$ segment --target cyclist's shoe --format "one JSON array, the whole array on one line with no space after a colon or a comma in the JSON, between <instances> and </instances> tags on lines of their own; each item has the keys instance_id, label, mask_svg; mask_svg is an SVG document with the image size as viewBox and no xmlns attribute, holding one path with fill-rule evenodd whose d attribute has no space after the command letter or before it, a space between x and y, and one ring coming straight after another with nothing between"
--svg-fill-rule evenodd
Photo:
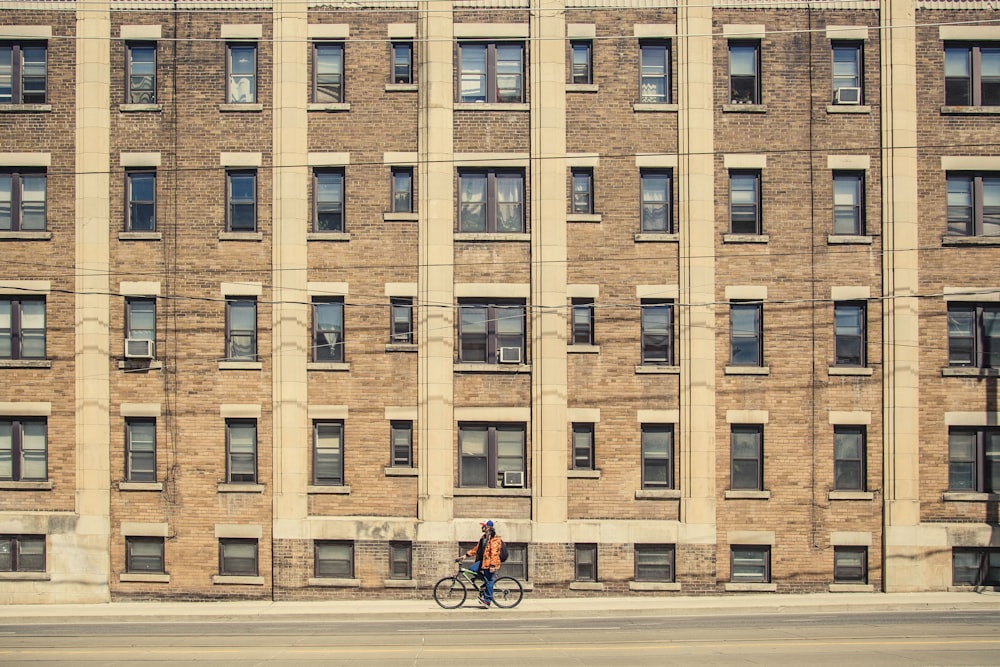
<instances>
[{"instance_id":1,"label":"cyclist's shoe","mask_svg":"<svg viewBox=\"0 0 1000 667\"><path fill-rule=\"evenodd\" d=\"M489 602L487 602L483 599L480 598L479 603L479 608L483 609L487 609L491 606Z\"/></svg>"}]
</instances>

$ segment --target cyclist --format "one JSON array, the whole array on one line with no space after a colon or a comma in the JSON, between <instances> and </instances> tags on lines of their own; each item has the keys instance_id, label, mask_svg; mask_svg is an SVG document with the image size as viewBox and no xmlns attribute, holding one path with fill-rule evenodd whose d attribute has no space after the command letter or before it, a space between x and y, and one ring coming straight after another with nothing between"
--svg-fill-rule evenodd
<instances>
[{"instance_id":1,"label":"cyclist","mask_svg":"<svg viewBox=\"0 0 1000 667\"><path fill-rule=\"evenodd\" d=\"M502 541L495 533L493 520L488 520L481 523L482 535L478 543L467 552L466 556L473 557L475 562L469 569L476 571L484 578L485 583L484 592L480 596L479 601L481 608L489 608L492 602L494 582L501 565L500 552ZM460 557L457 561L462 561Z\"/></svg>"}]
</instances>

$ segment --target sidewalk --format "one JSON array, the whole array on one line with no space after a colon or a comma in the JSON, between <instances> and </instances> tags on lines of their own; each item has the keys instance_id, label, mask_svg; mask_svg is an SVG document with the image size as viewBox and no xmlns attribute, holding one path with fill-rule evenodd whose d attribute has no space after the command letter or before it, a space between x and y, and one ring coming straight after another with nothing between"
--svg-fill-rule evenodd
<instances>
[{"instance_id":1,"label":"sidewalk","mask_svg":"<svg viewBox=\"0 0 1000 667\"><path fill-rule=\"evenodd\" d=\"M297 619L320 621L426 620L437 615L499 615L514 618L669 616L857 612L992 610L1000 613L1000 592L890 593L749 594L714 596L532 598L529 592L518 608L479 610L471 603L458 610L443 610L430 599L422 600L346 600L295 602L251 601L223 602L118 602L91 604L42 605L0 605L0 626L22 623L55 622L92 623L154 622L168 617L174 622L239 621L291 621Z\"/></svg>"}]
</instances>

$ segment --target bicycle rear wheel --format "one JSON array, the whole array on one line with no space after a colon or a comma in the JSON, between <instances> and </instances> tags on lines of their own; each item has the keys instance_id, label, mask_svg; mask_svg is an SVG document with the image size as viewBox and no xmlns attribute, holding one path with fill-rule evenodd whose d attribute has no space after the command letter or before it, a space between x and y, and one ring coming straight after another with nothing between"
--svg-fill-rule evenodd
<instances>
[{"instance_id":1,"label":"bicycle rear wheel","mask_svg":"<svg viewBox=\"0 0 1000 667\"><path fill-rule=\"evenodd\" d=\"M436 603L443 608L448 609L452 609L460 607L465 601L467 596L467 590L464 582L457 576L444 577L436 583L433 589L433 596Z\"/></svg>"},{"instance_id":2,"label":"bicycle rear wheel","mask_svg":"<svg viewBox=\"0 0 1000 667\"><path fill-rule=\"evenodd\" d=\"M516 606L521 602L523 595L523 588L520 582L512 577L507 576L498 578L494 583L493 596L493 604L501 608L512 608Z\"/></svg>"}]
</instances>

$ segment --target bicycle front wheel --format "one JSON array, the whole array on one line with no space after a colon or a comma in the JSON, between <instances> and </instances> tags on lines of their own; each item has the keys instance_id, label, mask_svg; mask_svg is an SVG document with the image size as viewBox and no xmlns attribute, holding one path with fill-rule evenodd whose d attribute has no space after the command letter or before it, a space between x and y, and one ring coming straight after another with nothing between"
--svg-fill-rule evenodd
<instances>
[{"instance_id":1,"label":"bicycle front wheel","mask_svg":"<svg viewBox=\"0 0 1000 667\"><path fill-rule=\"evenodd\" d=\"M452 609L460 607L465 601L467 596L467 590L463 581L458 576L444 577L436 583L433 589L433 596L436 603L443 608L448 609Z\"/></svg>"},{"instance_id":2,"label":"bicycle front wheel","mask_svg":"<svg viewBox=\"0 0 1000 667\"><path fill-rule=\"evenodd\" d=\"M521 601L523 597L523 588L520 582L512 577L507 576L498 578L494 583L493 596L493 604L501 608L512 608L518 605Z\"/></svg>"}]
</instances>

